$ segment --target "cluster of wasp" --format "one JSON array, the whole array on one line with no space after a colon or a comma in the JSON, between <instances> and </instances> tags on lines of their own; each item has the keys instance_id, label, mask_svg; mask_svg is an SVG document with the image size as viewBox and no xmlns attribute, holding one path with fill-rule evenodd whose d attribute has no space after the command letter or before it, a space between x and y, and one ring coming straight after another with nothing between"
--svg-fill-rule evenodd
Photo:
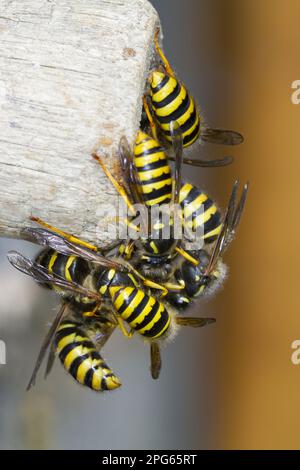
<instances>
[{"instance_id":1,"label":"cluster of wasp","mask_svg":"<svg viewBox=\"0 0 300 470\"><path fill-rule=\"evenodd\" d=\"M157 60L148 77L141 124L132 150L125 137L121 139L118 152L124 181L118 181L109 171L101 157L93 155L132 213L125 222L139 232L141 223L134 205L141 204L150 212L153 207L179 207L184 216L180 219L187 229L182 240L172 236L173 217L163 218L163 210L151 219L151 228L141 237L117 240L105 250L58 229L35 217L30 217L41 227L24 229L23 237L46 247L33 262L19 253L12 251L7 255L11 264L40 283L53 289L61 296L61 307L42 345L28 388L33 385L44 356L49 348L46 377L50 372L57 352L65 369L80 383L96 391L111 390L120 386L121 382L102 358L100 351L117 326L128 339L136 332L150 344L151 374L154 379L158 378L161 368L160 345L175 334L181 326L199 327L212 323L215 319L186 316L185 312L193 302L214 292L226 276L226 267L222 260L224 252L233 239L244 207L248 186L244 186L240 199L237 198L238 182L234 183L226 211L222 214L212 199L197 187L181 180L181 164L215 167L230 164L230 156L215 160L190 159L183 156L183 150L199 140L220 144L235 145L243 141L242 135L234 131L207 128L203 123L194 100L183 84L176 76L160 47L158 29L154 39ZM201 227L201 244L199 249L185 249L185 238ZM162 234L166 224L170 225L171 236L164 238ZM174 160L174 172L170 166Z\"/></svg>"}]
</instances>

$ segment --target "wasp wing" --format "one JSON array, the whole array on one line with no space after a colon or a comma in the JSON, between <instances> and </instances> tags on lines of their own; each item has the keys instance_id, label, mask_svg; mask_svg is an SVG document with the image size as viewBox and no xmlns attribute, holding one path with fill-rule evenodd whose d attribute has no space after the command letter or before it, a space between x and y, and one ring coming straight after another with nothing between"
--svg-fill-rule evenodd
<instances>
[{"instance_id":1,"label":"wasp wing","mask_svg":"<svg viewBox=\"0 0 300 470\"><path fill-rule=\"evenodd\" d=\"M200 167L221 167L230 165L234 160L233 157L229 156L225 156L218 159L206 160L195 159L183 157L183 163L186 164L193 166ZM174 161L175 161L175 158L171 155L168 154L168 159Z\"/></svg>"},{"instance_id":2,"label":"wasp wing","mask_svg":"<svg viewBox=\"0 0 300 470\"><path fill-rule=\"evenodd\" d=\"M68 281L60 276L56 274L50 273L46 268L39 264L27 258L19 253L15 251L10 251L7 255L9 262L17 269L25 274L30 276L39 283L44 283L57 286L65 290L98 300L100 305L102 299L101 295L96 292L93 292L78 284L72 281Z\"/></svg>"},{"instance_id":3,"label":"wasp wing","mask_svg":"<svg viewBox=\"0 0 300 470\"><path fill-rule=\"evenodd\" d=\"M53 340L55 334L63 318L67 304L63 303L50 328L42 344L36 363L31 377L26 390L28 391L31 387L35 385L37 373L40 367L45 356L47 350L49 346Z\"/></svg>"},{"instance_id":4,"label":"wasp wing","mask_svg":"<svg viewBox=\"0 0 300 470\"><path fill-rule=\"evenodd\" d=\"M130 191L131 199L136 203L143 203L143 200L141 196L141 192L138 189L140 182L137 177L137 176L133 160L133 154L127 139L124 135L120 140L119 145L119 158L121 167L123 174L124 179L127 183Z\"/></svg>"},{"instance_id":5,"label":"wasp wing","mask_svg":"<svg viewBox=\"0 0 300 470\"><path fill-rule=\"evenodd\" d=\"M245 206L246 199L248 192L248 183L245 184L242 193L241 197L237 205L237 194L239 182L236 180L233 187L227 208L222 225L222 228L215 243L213 251L207 269L206 267L205 276L212 272L219 258L224 252L233 239L243 211Z\"/></svg>"},{"instance_id":6,"label":"wasp wing","mask_svg":"<svg viewBox=\"0 0 300 470\"><path fill-rule=\"evenodd\" d=\"M96 345L98 350L102 349L102 348L106 343L118 325L113 316L107 312L103 313L100 311L95 319L94 326L93 324L92 331L93 341Z\"/></svg>"},{"instance_id":7,"label":"wasp wing","mask_svg":"<svg viewBox=\"0 0 300 470\"><path fill-rule=\"evenodd\" d=\"M35 242L43 246L47 246L66 256L77 256L89 261L110 269L116 269L122 271L126 268L122 264L104 257L101 253L93 251L88 248L72 242L68 240L64 237L56 234L46 229L27 227L22 230L22 235L27 239Z\"/></svg>"},{"instance_id":8,"label":"wasp wing","mask_svg":"<svg viewBox=\"0 0 300 470\"><path fill-rule=\"evenodd\" d=\"M179 316L175 317L175 320L178 325L185 326L195 327L195 328L199 327L203 327L205 326L216 322L216 318L202 317L184 317Z\"/></svg>"},{"instance_id":9,"label":"wasp wing","mask_svg":"<svg viewBox=\"0 0 300 470\"><path fill-rule=\"evenodd\" d=\"M151 375L154 380L158 379L159 377L162 365L161 355L160 350L159 344L156 342L151 342L150 349L150 358L151 362L150 367Z\"/></svg>"},{"instance_id":10,"label":"wasp wing","mask_svg":"<svg viewBox=\"0 0 300 470\"><path fill-rule=\"evenodd\" d=\"M236 131L220 129L205 128L201 130L201 138L203 141L215 144L228 145L238 145L243 143L244 139L242 135Z\"/></svg>"},{"instance_id":11,"label":"wasp wing","mask_svg":"<svg viewBox=\"0 0 300 470\"><path fill-rule=\"evenodd\" d=\"M179 200L181 185L182 166L183 160L183 143L182 132L180 127L177 121L170 121L170 132L172 147L174 155L175 165L175 171L173 191L172 200L174 204L178 204Z\"/></svg>"}]
</instances>

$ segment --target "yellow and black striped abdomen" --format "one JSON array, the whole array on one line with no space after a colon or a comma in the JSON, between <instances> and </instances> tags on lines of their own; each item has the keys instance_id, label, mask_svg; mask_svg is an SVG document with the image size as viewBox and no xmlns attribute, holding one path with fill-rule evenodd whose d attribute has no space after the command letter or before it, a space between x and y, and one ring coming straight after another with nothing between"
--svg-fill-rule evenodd
<instances>
[{"instance_id":1,"label":"yellow and black striped abdomen","mask_svg":"<svg viewBox=\"0 0 300 470\"><path fill-rule=\"evenodd\" d=\"M147 206L151 206L155 204L166 204L170 203L172 194L172 182L171 169L167 158L163 149L156 140L152 138L144 132L139 131L136 139L134 153L134 162L140 184L139 189L142 195L144 201Z\"/></svg>"},{"instance_id":2,"label":"yellow and black striped abdomen","mask_svg":"<svg viewBox=\"0 0 300 470\"><path fill-rule=\"evenodd\" d=\"M160 338L166 334L170 326L170 316L164 305L152 296L147 295L143 290L133 287L128 286L123 288L111 288L112 301L116 311L129 325L133 329L143 336L152 339Z\"/></svg>"},{"instance_id":3,"label":"yellow and black striped abdomen","mask_svg":"<svg viewBox=\"0 0 300 470\"><path fill-rule=\"evenodd\" d=\"M85 333L81 324L71 321L63 321L56 332L55 342L60 359L64 367L73 377L77 381L81 384L86 386L96 391L111 390L117 388L121 385L120 381L107 365L97 350L94 344Z\"/></svg>"},{"instance_id":4,"label":"yellow and black striped abdomen","mask_svg":"<svg viewBox=\"0 0 300 470\"><path fill-rule=\"evenodd\" d=\"M86 277L90 271L88 262L81 258L74 256L67 256L60 253L52 249L45 249L37 257L36 261L47 269L51 273L58 275L68 281L72 281L77 283L81 285Z\"/></svg>"},{"instance_id":5,"label":"yellow and black striped abdomen","mask_svg":"<svg viewBox=\"0 0 300 470\"><path fill-rule=\"evenodd\" d=\"M202 232L202 236L201 237L205 243L212 243L217 237L221 229L221 214L213 200L208 197L208 195L191 184L187 183L184 183L181 188L180 193L180 203L183 209L184 223L188 227L194 231L198 230Z\"/></svg>"},{"instance_id":6,"label":"yellow and black striped abdomen","mask_svg":"<svg viewBox=\"0 0 300 470\"><path fill-rule=\"evenodd\" d=\"M170 121L177 121L181 129L183 137L183 146L188 147L196 141L200 133L200 116L196 107L194 100L183 85L175 78L165 73L158 71L153 71L149 77L150 89L150 95L153 109L158 123L166 139L170 141Z\"/></svg>"},{"instance_id":7,"label":"yellow and black striped abdomen","mask_svg":"<svg viewBox=\"0 0 300 470\"><path fill-rule=\"evenodd\" d=\"M66 256L52 249L45 249L37 257L36 261L48 270L50 274L57 275L70 282L73 282L82 286L87 277L90 273L90 267L88 262L82 258L74 256ZM52 287L59 294L65 298L69 298L72 297L73 301L73 307L75 307L77 311L84 313L92 312L97 305L97 300L88 297L84 297L80 295L73 295L67 290L63 290L62 288L55 285L51 286L50 284L46 287Z\"/></svg>"}]
</instances>

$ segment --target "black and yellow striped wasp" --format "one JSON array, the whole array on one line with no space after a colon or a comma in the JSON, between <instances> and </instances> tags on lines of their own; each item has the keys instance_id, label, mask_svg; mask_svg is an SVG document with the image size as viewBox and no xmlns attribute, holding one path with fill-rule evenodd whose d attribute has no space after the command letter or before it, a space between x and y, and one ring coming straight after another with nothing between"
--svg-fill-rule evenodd
<instances>
[{"instance_id":1,"label":"black and yellow striped wasp","mask_svg":"<svg viewBox=\"0 0 300 470\"><path fill-rule=\"evenodd\" d=\"M162 296L152 294L156 290L166 291L161 286L143 277L128 263L123 260L106 258L99 252L99 248L53 227L37 218L33 217L43 228L27 228L23 230L23 237L46 247L34 262L16 252L9 252L8 259L15 268L32 277L39 283L53 288L61 297L62 305L43 343L31 378L28 385L29 390L35 382L37 373L49 346L50 350L46 371L46 376L51 369L56 350L66 370L80 383L96 391L109 390L119 387L122 383L103 360L99 351L118 326L128 339L137 333L150 343L152 377L157 378L161 369L160 343L174 335L180 325L199 327L214 322L212 318L197 318L181 317L167 305ZM129 332L124 324L129 325Z\"/></svg>"},{"instance_id":2,"label":"black and yellow striped wasp","mask_svg":"<svg viewBox=\"0 0 300 470\"><path fill-rule=\"evenodd\" d=\"M223 283L227 274L227 267L222 259L226 250L233 240L235 236L244 208L247 196L249 184L244 185L239 201L237 202L238 180L236 180L233 187L222 223L222 228L211 251L206 247L189 253L200 263L196 265L184 260L177 267L174 273L172 282L181 286L181 290L177 291L169 291L166 296L166 300L179 311L188 308L192 302L198 298L210 296L214 294Z\"/></svg>"},{"instance_id":3,"label":"black and yellow striped wasp","mask_svg":"<svg viewBox=\"0 0 300 470\"><path fill-rule=\"evenodd\" d=\"M234 184L226 213L223 217L215 202L205 193L190 183L181 183L181 167L183 162L182 149L182 134L179 126L172 122L170 127L175 165L174 177L163 149L155 139L139 131L133 152L125 138L121 139L119 153L124 176L129 192L113 177L99 156L94 155L119 193L130 207L137 203L144 204L148 210L158 205L179 204L183 215L183 226L188 229L187 234L196 232L197 228L201 227L199 241L203 243L199 249L185 250L181 244L186 240L176 240L171 236L165 240L162 236L163 223L161 219L152 220L149 216L150 223L155 225L151 229L151 236L141 240L121 245L121 254L129 259L136 269L146 277L160 283L169 290L166 300L178 309L185 308L198 297L212 294L223 283L227 270L221 256L233 238L243 211L248 189L248 183L244 186L240 200L237 202L238 180ZM222 243L222 251L216 256L218 244ZM172 227L172 217L168 220ZM224 232L226 227L226 237Z\"/></svg>"},{"instance_id":4,"label":"black and yellow striped wasp","mask_svg":"<svg viewBox=\"0 0 300 470\"><path fill-rule=\"evenodd\" d=\"M135 221L136 212L135 205L144 206L148 215L148 232L134 241L129 239L121 247L121 253L130 260L134 252L142 262L135 256L134 264L138 261L138 268L143 275L158 282L165 281L172 273L174 266L173 260L179 255L196 265L199 263L182 247L187 237L196 233L201 234L198 241L206 245L213 243L217 238L221 230L221 214L216 204L206 193L190 183L182 182L183 146L183 140L181 130L176 121L170 124L173 155L175 161L174 176L167 156L164 150L154 138L139 130L133 152L125 136L121 138L119 148L120 165L123 172L123 177L128 189L112 175L106 166L103 159L97 155L92 155L100 164L105 173L127 205L133 216L125 221L131 228L136 226L136 233L141 229ZM179 237L175 239L174 207L177 211L177 222L180 226ZM156 217L153 213L155 207L161 209Z\"/></svg>"},{"instance_id":5,"label":"black and yellow striped wasp","mask_svg":"<svg viewBox=\"0 0 300 470\"><path fill-rule=\"evenodd\" d=\"M149 88L144 98L144 110L148 119L153 134L158 141L161 137L165 141L171 143L171 134L170 125L172 121L177 121L181 129L183 140L183 147L189 147L200 138L201 141L218 144L229 145L235 145L243 143L243 138L241 134L235 131L220 129L207 128L200 114L194 99L181 81L177 79L175 73L164 54L159 44L159 36L160 30L158 28L155 34L154 41L155 49L161 63L151 71L148 78Z\"/></svg>"}]
</instances>

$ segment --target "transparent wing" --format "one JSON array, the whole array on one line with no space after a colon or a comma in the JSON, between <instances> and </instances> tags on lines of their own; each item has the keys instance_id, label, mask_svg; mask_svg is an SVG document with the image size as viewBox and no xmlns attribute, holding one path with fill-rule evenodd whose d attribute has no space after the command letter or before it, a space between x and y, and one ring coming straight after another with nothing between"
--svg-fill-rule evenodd
<instances>
[{"instance_id":1,"label":"transparent wing","mask_svg":"<svg viewBox=\"0 0 300 470\"><path fill-rule=\"evenodd\" d=\"M208 160L193 159L184 157L183 159L183 163L186 164L193 166L200 167L221 167L230 165L234 160L233 157L229 156L225 156L218 159ZM176 161L175 160L174 156L168 155L168 159L174 161Z\"/></svg>"},{"instance_id":2,"label":"transparent wing","mask_svg":"<svg viewBox=\"0 0 300 470\"><path fill-rule=\"evenodd\" d=\"M162 363L161 357L159 344L155 342L151 342L150 349L150 358L151 362L150 367L151 375L154 380L158 379L160 374Z\"/></svg>"},{"instance_id":3,"label":"transparent wing","mask_svg":"<svg viewBox=\"0 0 300 470\"><path fill-rule=\"evenodd\" d=\"M201 138L202 140L210 143L226 145L238 145L243 143L244 139L242 135L236 131L220 129L204 128L206 129L201 130Z\"/></svg>"},{"instance_id":4,"label":"transparent wing","mask_svg":"<svg viewBox=\"0 0 300 470\"><path fill-rule=\"evenodd\" d=\"M216 318L202 317L186 317L177 316L175 319L177 324L183 326L195 327L195 328L199 327L203 327L205 326L216 322Z\"/></svg>"},{"instance_id":5,"label":"transparent wing","mask_svg":"<svg viewBox=\"0 0 300 470\"><path fill-rule=\"evenodd\" d=\"M26 390L28 391L31 387L35 385L36 378L38 370L39 370L47 350L49 346L53 340L55 334L63 318L67 304L63 303L49 330L42 344L36 363L31 377Z\"/></svg>"},{"instance_id":6,"label":"transparent wing","mask_svg":"<svg viewBox=\"0 0 300 470\"><path fill-rule=\"evenodd\" d=\"M205 272L205 276L210 274L214 268L219 258L224 252L233 239L235 234L243 212L249 187L248 183L244 184L243 190L238 204L237 201L237 194L239 182L236 180L233 186L229 201L222 225L222 228L215 243L213 251L208 265Z\"/></svg>"},{"instance_id":7,"label":"transparent wing","mask_svg":"<svg viewBox=\"0 0 300 470\"><path fill-rule=\"evenodd\" d=\"M179 198L181 186L182 165L183 161L183 142L181 129L179 125L176 121L170 121L170 132L172 147L174 153L175 167L175 173L174 180L173 195L172 197L174 205L179 203Z\"/></svg>"},{"instance_id":8,"label":"transparent wing","mask_svg":"<svg viewBox=\"0 0 300 470\"><path fill-rule=\"evenodd\" d=\"M43 246L47 246L55 250L64 255L70 256L74 255L107 268L112 269L116 269L121 271L128 270L122 264L105 257L98 252L95 252L83 246L78 245L68 240L62 236L56 234L46 229L27 227L22 230L22 234L25 238Z\"/></svg>"},{"instance_id":9,"label":"transparent wing","mask_svg":"<svg viewBox=\"0 0 300 470\"><path fill-rule=\"evenodd\" d=\"M68 281L58 275L48 272L48 270L39 264L27 258L21 254L15 251L10 251L7 255L9 262L17 269L27 275L31 276L35 280L40 283L44 283L57 286L65 290L83 295L83 296L92 298L98 300L101 304L101 298L100 294L91 291L76 283L72 281Z\"/></svg>"},{"instance_id":10,"label":"transparent wing","mask_svg":"<svg viewBox=\"0 0 300 470\"><path fill-rule=\"evenodd\" d=\"M95 320L95 323L92 329L93 342L96 344L98 350L102 349L102 348L106 343L113 333L118 325L114 319L113 315L107 314L108 313L103 314L100 312Z\"/></svg>"},{"instance_id":11,"label":"transparent wing","mask_svg":"<svg viewBox=\"0 0 300 470\"><path fill-rule=\"evenodd\" d=\"M47 362L44 377L46 380L53 367L55 361L56 353L56 348L55 343L56 342L52 341L50 347Z\"/></svg>"},{"instance_id":12,"label":"transparent wing","mask_svg":"<svg viewBox=\"0 0 300 470\"><path fill-rule=\"evenodd\" d=\"M120 140L119 145L119 158L121 167L123 174L124 179L127 183L130 191L131 198L134 202L138 203L142 203L144 202L142 198L141 194L138 189L140 183L137 177L134 164L133 159L132 151L127 139L124 135Z\"/></svg>"}]
</instances>

